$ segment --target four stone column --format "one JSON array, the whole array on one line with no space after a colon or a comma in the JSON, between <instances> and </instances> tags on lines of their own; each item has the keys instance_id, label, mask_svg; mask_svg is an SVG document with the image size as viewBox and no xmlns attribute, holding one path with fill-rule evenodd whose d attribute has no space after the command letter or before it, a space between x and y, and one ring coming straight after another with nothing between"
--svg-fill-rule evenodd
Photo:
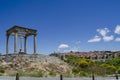
<instances>
[{"instance_id":1,"label":"four stone column","mask_svg":"<svg viewBox=\"0 0 120 80\"><path fill-rule=\"evenodd\" d=\"M9 54L9 35L7 33L6 38L6 54Z\"/></svg>"},{"instance_id":2,"label":"four stone column","mask_svg":"<svg viewBox=\"0 0 120 80\"><path fill-rule=\"evenodd\" d=\"M24 52L27 53L27 45L26 47L27 41L27 37L24 37Z\"/></svg>"},{"instance_id":3,"label":"four stone column","mask_svg":"<svg viewBox=\"0 0 120 80\"><path fill-rule=\"evenodd\" d=\"M37 51L36 46L36 33L34 36L34 54L36 54L36 49Z\"/></svg>"},{"instance_id":4,"label":"four stone column","mask_svg":"<svg viewBox=\"0 0 120 80\"><path fill-rule=\"evenodd\" d=\"M14 34L14 54L18 54L18 33L16 31ZM8 33L6 36L6 54L9 54L9 39L10 35ZM34 43L33 41L34 45L33 43L34 47L34 54L37 54L37 50L36 41L36 34L34 34L33 38L34 36ZM27 36L25 36L24 39L24 52L27 53Z\"/></svg>"},{"instance_id":5,"label":"four stone column","mask_svg":"<svg viewBox=\"0 0 120 80\"><path fill-rule=\"evenodd\" d=\"M14 41L14 53L17 54L18 52L18 34L19 33L15 32Z\"/></svg>"}]
</instances>

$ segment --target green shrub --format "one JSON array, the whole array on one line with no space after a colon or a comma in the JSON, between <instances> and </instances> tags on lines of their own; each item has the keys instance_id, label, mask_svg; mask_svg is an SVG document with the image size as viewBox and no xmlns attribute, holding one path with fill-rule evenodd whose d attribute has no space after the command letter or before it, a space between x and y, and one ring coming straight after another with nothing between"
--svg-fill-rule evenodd
<instances>
[{"instance_id":1,"label":"green shrub","mask_svg":"<svg viewBox=\"0 0 120 80\"><path fill-rule=\"evenodd\" d=\"M19 76L23 76L36 77L43 77L43 73L40 71L36 72L29 72L31 73L23 72L19 72ZM16 73L12 73L14 74L10 74L9 76L16 76Z\"/></svg>"},{"instance_id":2,"label":"green shrub","mask_svg":"<svg viewBox=\"0 0 120 80\"><path fill-rule=\"evenodd\" d=\"M120 74L120 68L118 71L118 74Z\"/></svg>"},{"instance_id":3,"label":"green shrub","mask_svg":"<svg viewBox=\"0 0 120 80\"><path fill-rule=\"evenodd\" d=\"M110 65L119 66L120 66L120 58L113 58L106 61L106 63Z\"/></svg>"},{"instance_id":4,"label":"green shrub","mask_svg":"<svg viewBox=\"0 0 120 80\"><path fill-rule=\"evenodd\" d=\"M0 77L1 76L4 74L0 73Z\"/></svg>"},{"instance_id":5,"label":"green shrub","mask_svg":"<svg viewBox=\"0 0 120 80\"><path fill-rule=\"evenodd\" d=\"M0 73L4 73L5 71L5 69L1 67L0 68Z\"/></svg>"},{"instance_id":6,"label":"green shrub","mask_svg":"<svg viewBox=\"0 0 120 80\"><path fill-rule=\"evenodd\" d=\"M74 68L72 70L73 75L74 74L78 74L80 71L78 69Z\"/></svg>"},{"instance_id":7,"label":"green shrub","mask_svg":"<svg viewBox=\"0 0 120 80\"><path fill-rule=\"evenodd\" d=\"M10 74L8 75L10 76L16 76L16 74L14 73Z\"/></svg>"},{"instance_id":8,"label":"green shrub","mask_svg":"<svg viewBox=\"0 0 120 80\"><path fill-rule=\"evenodd\" d=\"M28 74L28 76L33 77L43 77L43 74L40 70L39 72L35 72Z\"/></svg>"},{"instance_id":9,"label":"green shrub","mask_svg":"<svg viewBox=\"0 0 120 80\"><path fill-rule=\"evenodd\" d=\"M53 70L49 72L49 75L53 77L57 75L56 74Z\"/></svg>"},{"instance_id":10,"label":"green shrub","mask_svg":"<svg viewBox=\"0 0 120 80\"><path fill-rule=\"evenodd\" d=\"M89 74L87 72L81 71L80 70L79 76L82 77L87 77Z\"/></svg>"}]
</instances>

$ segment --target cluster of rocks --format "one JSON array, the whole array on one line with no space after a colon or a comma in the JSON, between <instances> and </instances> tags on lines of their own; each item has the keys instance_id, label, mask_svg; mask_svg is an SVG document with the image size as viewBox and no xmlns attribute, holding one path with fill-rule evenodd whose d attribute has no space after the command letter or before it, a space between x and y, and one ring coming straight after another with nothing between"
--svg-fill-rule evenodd
<instances>
[{"instance_id":1,"label":"cluster of rocks","mask_svg":"<svg viewBox=\"0 0 120 80\"><path fill-rule=\"evenodd\" d=\"M5 56L7 55L1 55L0 57L0 61L3 60L5 60L7 62L15 61L13 60L17 58L18 59L20 59L20 58L33 62L50 62L57 63L61 61L56 57L47 55L37 54L38 55L29 54L20 54L18 55L13 54L9 55Z\"/></svg>"},{"instance_id":2,"label":"cluster of rocks","mask_svg":"<svg viewBox=\"0 0 120 80\"><path fill-rule=\"evenodd\" d=\"M18 55L14 56L16 55L13 55L9 56L4 57L6 56L3 57L2 55L0 58L0 64L1 64L0 66L4 68L5 68L5 73L6 71L5 75L15 73L19 71L26 72L30 72L41 71L46 75L48 75L50 71L53 71L57 73L65 73L71 70L70 66L69 65L58 58L53 56L43 55L39 55L35 56L31 55Z\"/></svg>"}]
</instances>

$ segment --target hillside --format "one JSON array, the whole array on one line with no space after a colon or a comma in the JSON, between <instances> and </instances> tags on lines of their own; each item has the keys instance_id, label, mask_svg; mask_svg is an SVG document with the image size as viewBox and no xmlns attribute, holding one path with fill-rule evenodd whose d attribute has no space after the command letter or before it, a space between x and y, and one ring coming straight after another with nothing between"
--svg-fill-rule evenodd
<instances>
[{"instance_id":1,"label":"hillside","mask_svg":"<svg viewBox=\"0 0 120 80\"><path fill-rule=\"evenodd\" d=\"M27 59L25 59L21 57L16 57L11 61L7 62L9 61L1 60L0 63L0 74L3 75L8 75L13 76L17 73L15 72L19 72L21 75L22 76L31 76L35 77L39 76L43 77L41 76L56 76L62 73L62 74L66 74L66 73L68 74L64 76L69 76L70 73L71 75L71 67L66 63L62 61L58 58L53 56L49 56L41 55L41 59L42 57L41 61L36 61L38 60L34 61L30 61Z\"/></svg>"},{"instance_id":2,"label":"hillside","mask_svg":"<svg viewBox=\"0 0 120 80\"><path fill-rule=\"evenodd\" d=\"M65 78L66 77L89 77L93 74L95 74L95 76L106 76L116 74L120 74L120 58L113 58L109 59L104 62L99 61L95 61L90 59L76 57L72 55L67 55L65 56L65 60L63 61L60 59L54 56L43 55L39 55L36 57L28 58L32 56L30 55L26 55L22 56L21 55L17 56L9 56L9 59L6 60L7 57L3 57L0 60L0 75L11 76L16 76L14 75L18 72L20 75L21 76L39 77L56 77L61 75L59 74L63 74ZM10 60L12 61L7 61Z\"/></svg>"}]
</instances>

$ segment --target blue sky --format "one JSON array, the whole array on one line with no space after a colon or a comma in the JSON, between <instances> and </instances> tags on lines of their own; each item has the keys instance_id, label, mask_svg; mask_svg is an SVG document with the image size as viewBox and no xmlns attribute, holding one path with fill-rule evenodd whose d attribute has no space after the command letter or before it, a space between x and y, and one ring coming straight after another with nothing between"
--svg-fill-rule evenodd
<instances>
[{"instance_id":1,"label":"blue sky","mask_svg":"<svg viewBox=\"0 0 120 80\"><path fill-rule=\"evenodd\" d=\"M10 28L15 25L31 28L36 29L38 34L37 37L37 52L43 54L48 54L54 52L54 51L59 52L64 52L72 50L77 51L84 51L105 50L120 50L120 38L119 40L120 34L120 4L119 6L120 1L118 0L0 0L0 49L0 53L5 53L6 43L6 38L5 33L6 35L6 30ZM32 42L33 37L29 37L27 47L28 45L28 52L31 53L33 52ZM11 35L10 48L10 52L13 52L13 38Z\"/></svg>"}]
</instances>

